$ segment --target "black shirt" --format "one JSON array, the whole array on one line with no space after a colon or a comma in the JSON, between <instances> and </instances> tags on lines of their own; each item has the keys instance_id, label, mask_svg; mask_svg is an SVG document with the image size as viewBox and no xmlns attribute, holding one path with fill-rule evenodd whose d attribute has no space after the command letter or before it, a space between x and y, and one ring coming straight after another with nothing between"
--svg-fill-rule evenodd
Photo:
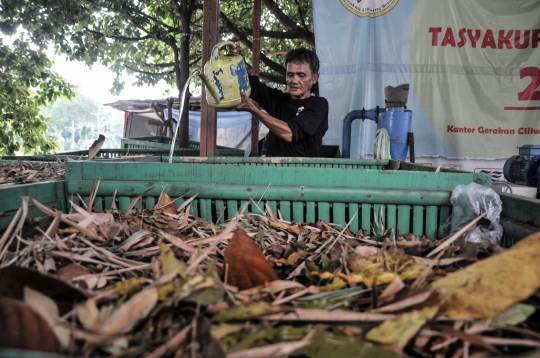
<instances>
[{"instance_id":1,"label":"black shirt","mask_svg":"<svg viewBox=\"0 0 540 358\"><path fill-rule=\"evenodd\" d=\"M260 82L258 77L250 76L251 93L249 97L258 102L261 107L269 114L274 117L287 123L292 131L293 137L290 144L271 131L268 135L267 155L274 157L319 157L322 144L322 139L328 128L328 101L322 97L311 97L304 99L292 99L290 94L269 87Z\"/></svg>"}]
</instances>

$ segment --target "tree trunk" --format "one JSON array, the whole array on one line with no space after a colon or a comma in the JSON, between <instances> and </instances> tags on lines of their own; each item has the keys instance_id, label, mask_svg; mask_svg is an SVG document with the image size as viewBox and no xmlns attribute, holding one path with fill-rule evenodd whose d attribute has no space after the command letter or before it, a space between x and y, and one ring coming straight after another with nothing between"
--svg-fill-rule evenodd
<instances>
[{"instance_id":1,"label":"tree trunk","mask_svg":"<svg viewBox=\"0 0 540 358\"><path fill-rule=\"evenodd\" d=\"M178 60L180 75L177 81L177 86L179 93L178 97L181 103L182 98L181 97L184 86L190 86L187 82L189 75L189 59L190 51L189 47L191 30L190 32L190 24L191 18L186 15L182 23L182 36L180 42L179 58ZM187 90L183 109L179 108L183 115L179 119L179 144L180 148L189 148L189 100L190 94Z\"/></svg>"}]
</instances>

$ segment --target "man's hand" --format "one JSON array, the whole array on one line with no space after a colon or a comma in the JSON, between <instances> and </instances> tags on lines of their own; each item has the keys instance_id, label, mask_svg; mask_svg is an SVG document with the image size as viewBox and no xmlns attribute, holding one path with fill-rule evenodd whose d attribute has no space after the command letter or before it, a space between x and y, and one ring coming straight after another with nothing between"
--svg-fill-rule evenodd
<instances>
[{"instance_id":1,"label":"man's hand","mask_svg":"<svg viewBox=\"0 0 540 358\"><path fill-rule=\"evenodd\" d=\"M259 112L259 104L255 101L248 97L245 91L241 90L240 92L241 96L241 103L234 107L235 110L242 111L247 111L253 114L257 113L258 110Z\"/></svg>"},{"instance_id":2,"label":"man's hand","mask_svg":"<svg viewBox=\"0 0 540 358\"><path fill-rule=\"evenodd\" d=\"M227 55L237 54L243 56L244 56L244 52L243 48L239 45L237 43L236 47L233 47L229 45L226 45L225 48Z\"/></svg>"},{"instance_id":3,"label":"man's hand","mask_svg":"<svg viewBox=\"0 0 540 358\"><path fill-rule=\"evenodd\" d=\"M247 96L245 92L241 90L241 103L234 107L235 110L242 111L247 111L260 120L267 126L269 130L273 132L287 142L292 142L293 138L293 134L289 126L286 122L280 120L272 116L265 112L261 111L258 103Z\"/></svg>"}]
</instances>

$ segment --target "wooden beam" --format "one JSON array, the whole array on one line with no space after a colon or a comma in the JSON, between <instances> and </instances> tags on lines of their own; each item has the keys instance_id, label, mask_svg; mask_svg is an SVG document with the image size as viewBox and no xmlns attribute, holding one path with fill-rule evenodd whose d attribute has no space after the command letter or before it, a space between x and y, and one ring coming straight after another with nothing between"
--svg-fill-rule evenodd
<instances>
[{"instance_id":1,"label":"wooden beam","mask_svg":"<svg viewBox=\"0 0 540 358\"><path fill-rule=\"evenodd\" d=\"M253 17L253 33L252 52L253 56L252 73L253 76L259 76L260 64L260 29L261 7L261 0L254 0ZM251 156L255 157L259 156L258 144L259 142L259 119L255 117L252 117L251 140Z\"/></svg>"},{"instance_id":2,"label":"wooden beam","mask_svg":"<svg viewBox=\"0 0 540 358\"><path fill-rule=\"evenodd\" d=\"M202 60L203 66L210 58L211 51L218 41L219 7L220 7L219 0L205 0L203 6L202 53ZM206 90L203 85L201 97L201 129L200 156L215 156L216 152L217 118L216 111L213 107L209 106L206 100Z\"/></svg>"}]
</instances>

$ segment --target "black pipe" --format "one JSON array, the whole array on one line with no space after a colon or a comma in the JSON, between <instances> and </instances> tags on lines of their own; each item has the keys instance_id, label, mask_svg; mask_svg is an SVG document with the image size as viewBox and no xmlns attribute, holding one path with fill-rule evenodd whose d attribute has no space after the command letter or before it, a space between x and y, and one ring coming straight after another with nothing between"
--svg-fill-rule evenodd
<instances>
[{"instance_id":1,"label":"black pipe","mask_svg":"<svg viewBox=\"0 0 540 358\"><path fill-rule=\"evenodd\" d=\"M345 117L343 121L342 146L342 158L350 158L351 134L352 122L356 119L364 119L364 114L365 110L364 109L360 110L354 110L348 113Z\"/></svg>"}]
</instances>

